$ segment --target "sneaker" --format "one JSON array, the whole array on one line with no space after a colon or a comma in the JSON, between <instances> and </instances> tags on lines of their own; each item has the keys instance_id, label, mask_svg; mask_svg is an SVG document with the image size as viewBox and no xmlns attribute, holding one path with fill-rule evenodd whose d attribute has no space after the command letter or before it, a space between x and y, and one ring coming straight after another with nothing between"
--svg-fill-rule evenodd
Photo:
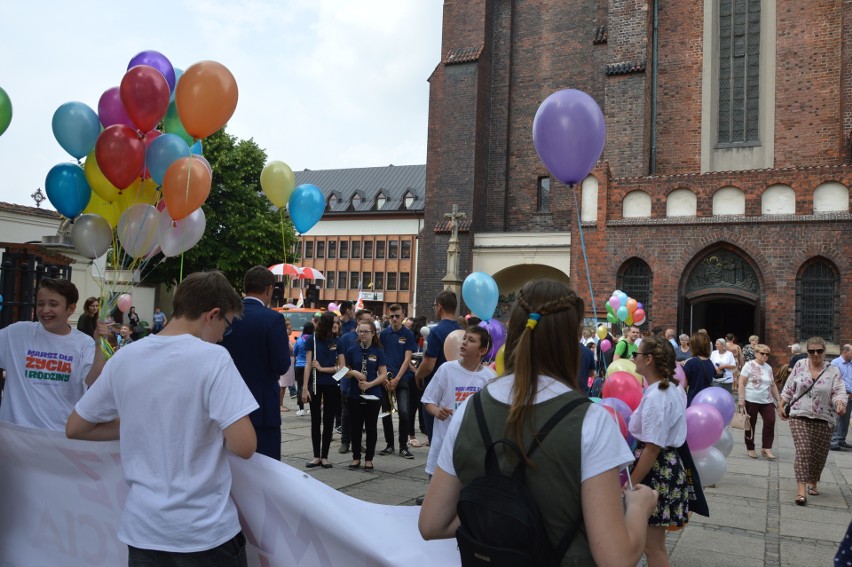
<instances>
[{"instance_id":1,"label":"sneaker","mask_svg":"<svg viewBox=\"0 0 852 567\"><path fill-rule=\"evenodd\" d=\"M338 452L342 454L349 453L350 451L350 445L347 443L341 443L341 445L339 449L338 448Z\"/></svg>"},{"instance_id":2,"label":"sneaker","mask_svg":"<svg viewBox=\"0 0 852 567\"><path fill-rule=\"evenodd\" d=\"M379 452L380 455L390 455L395 453L395 448L389 445L386 448Z\"/></svg>"},{"instance_id":3,"label":"sneaker","mask_svg":"<svg viewBox=\"0 0 852 567\"><path fill-rule=\"evenodd\" d=\"M302 409L301 409L296 412L296 416L304 416L306 415L306 411Z\"/></svg>"},{"instance_id":4,"label":"sneaker","mask_svg":"<svg viewBox=\"0 0 852 567\"><path fill-rule=\"evenodd\" d=\"M837 445L831 445L830 448L831 451L840 451L842 450L841 446Z\"/></svg>"},{"instance_id":5,"label":"sneaker","mask_svg":"<svg viewBox=\"0 0 852 567\"><path fill-rule=\"evenodd\" d=\"M852 449L852 445L851 445L844 441L840 441L839 444L840 447L847 449Z\"/></svg>"},{"instance_id":6,"label":"sneaker","mask_svg":"<svg viewBox=\"0 0 852 567\"><path fill-rule=\"evenodd\" d=\"M414 455L406 448L404 448L400 450L399 455L404 458L409 459L414 459Z\"/></svg>"},{"instance_id":7,"label":"sneaker","mask_svg":"<svg viewBox=\"0 0 852 567\"><path fill-rule=\"evenodd\" d=\"M337 425L334 429L335 432L339 434L342 434L342 430L341 426Z\"/></svg>"}]
</instances>

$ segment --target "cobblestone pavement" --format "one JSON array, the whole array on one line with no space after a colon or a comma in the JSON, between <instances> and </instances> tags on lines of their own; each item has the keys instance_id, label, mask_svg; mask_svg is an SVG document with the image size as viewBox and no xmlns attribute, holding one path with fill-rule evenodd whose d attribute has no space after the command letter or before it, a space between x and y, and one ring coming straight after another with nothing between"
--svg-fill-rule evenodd
<instances>
[{"instance_id":1,"label":"cobblestone pavement","mask_svg":"<svg viewBox=\"0 0 852 567\"><path fill-rule=\"evenodd\" d=\"M672 565L687 567L829 566L852 517L852 491L847 483L852 477L852 451L831 452L819 486L820 496L809 496L806 507L795 506L796 487L793 465L794 450L788 424L778 420L773 451L777 457L774 462L761 457L755 460L747 456L741 431L734 430L735 447L728 458L727 474L716 486L705 491L711 513L709 518L693 515L691 523L682 531L669 534L667 541ZM388 456L375 455L375 472L351 471L346 468L352 455L338 453L339 435L335 433L329 457L334 469L305 469L304 465L312 457L309 416L296 416L296 401L287 399L285 404L292 411L284 413L282 461L353 497L376 503L392 505L414 505L414 499L425 494L427 479L424 469L428 447L410 448L416 459L408 460L396 454ZM385 447L380 423L377 452ZM760 420L757 436L758 455L760 447Z\"/></svg>"}]
</instances>

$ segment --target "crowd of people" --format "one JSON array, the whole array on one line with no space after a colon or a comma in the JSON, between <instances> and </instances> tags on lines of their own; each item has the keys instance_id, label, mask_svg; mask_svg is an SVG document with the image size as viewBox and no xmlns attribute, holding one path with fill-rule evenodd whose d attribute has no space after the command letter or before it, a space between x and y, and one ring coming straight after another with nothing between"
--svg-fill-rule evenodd
<instances>
[{"instance_id":1,"label":"crowd of people","mask_svg":"<svg viewBox=\"0 0 852 567\"><path fill-rule=\"evenodd\" d=\"M264 267L247 270L242 299L219 271L191 274L176 289L171 320L154 315L156 332L140 341L133 336L140 320L132 308L126 324L100 317L98 298L86 299L76 330L68 324L79 298L76 288L67 280L43 279L37 293L37 322L20 322L0 330L0 363L9 373L0 407L0 420L36 428L64 430L69 437L96 441L121 439L122 466L129 490L117 537L129 546L129 564L245 564L245 544L234 505L227 496L230 475L223 451L247 458L256 452L281 460L281 415L289 388L298 405L297 416L310 416L313 455L306 468L333 468L329 455L333 433L341 434L339 452L353 454L348 469L373 471L376 454L414 458L408 447L429 447L425 471L430 480L418 523L424 539L453 537L465 532L476 545L490 546L467 531L455 510L465 487L485 474L489 456L505 474L524 463L525 483L541 513L545 531L563 564L635 565L643 554L651 567L668 565L665 534L688 524L693 487L682 449L686 438L685 411L699 392L714 385L728 390L747 415L753 432L762 418L761 456L772 461L776 417L789 422L795 447L796 505L819 495L819 479L829 451L849 449L847 404L852 392L852 345L843 345L837 358L827 363L825 341L816 336L790 348L794 357L776 373L769 364L770 348L753 335L741 349L732 334L714 341L703 329L689 336L659 327L644 335L633 325L619 337L597 337L582 327L584 302L561 282L539 279L523 286L509 315L502 370L498 376L486 359L493 339L475 317L458 318L456 294L446 290L435 296L433 325L424 317L409 319L397 303L380 316L342 301L337 312L321 312L291 344L289 320L269 308L275 277ZM609 412L588 400L605 382L607 365L622 358L632 359L645 391L629 423L629 434L638 442L632 451ZM746 455L757 459L755 437L745 433ZM459 332L458 353L447 360L447 344ZM100 340L116 345L108 364ZM154 374L162 387L150 389L146 377ZM492 448L485 440L497 440L513 451ZM381 420L385 448L377 452ZM198 380L186 380L189 367Z\"/></svg>"}]
</instances>

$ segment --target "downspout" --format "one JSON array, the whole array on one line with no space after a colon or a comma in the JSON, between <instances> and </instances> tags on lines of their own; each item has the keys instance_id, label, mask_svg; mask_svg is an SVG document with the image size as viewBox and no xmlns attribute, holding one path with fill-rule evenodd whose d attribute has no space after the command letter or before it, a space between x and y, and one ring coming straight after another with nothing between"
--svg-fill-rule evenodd
<instances>
[{"instance_id":1,"label":"downspout","mask_svg":"<svg viewBox=\"0 0 852 567\"><path fill-rule=\"evenodd\" d=\"M658 28L659 0L654 0L653 26L652 37L652 64L651 68L652 78L651 107L652 112L650 130L650 152L649 175L655 174L656 154L656 144L657 130L656 126L657 116L657 89L658 67Z\"/></svg>"}]
</instances>

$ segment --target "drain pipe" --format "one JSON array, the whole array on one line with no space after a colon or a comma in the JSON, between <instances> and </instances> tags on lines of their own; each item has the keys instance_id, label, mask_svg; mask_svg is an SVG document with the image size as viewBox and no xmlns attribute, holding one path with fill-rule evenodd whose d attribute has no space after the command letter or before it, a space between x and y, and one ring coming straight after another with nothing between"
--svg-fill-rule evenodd
<instances>
[{"instance_id":1,"label":"drain pipe","mask_svg":"<svg viewBox=\"0 0 852 567\"><path fill-rule=\"evenodd\" d=\"M650 140L650 152L649 175L655 174L656 159L657 117L657 89L658 67L658 33L659 0L654 0L654 6L652 40L653 49L652 58L652 81L651 104L652 108Z\"/></svg>"}]
</instances>

